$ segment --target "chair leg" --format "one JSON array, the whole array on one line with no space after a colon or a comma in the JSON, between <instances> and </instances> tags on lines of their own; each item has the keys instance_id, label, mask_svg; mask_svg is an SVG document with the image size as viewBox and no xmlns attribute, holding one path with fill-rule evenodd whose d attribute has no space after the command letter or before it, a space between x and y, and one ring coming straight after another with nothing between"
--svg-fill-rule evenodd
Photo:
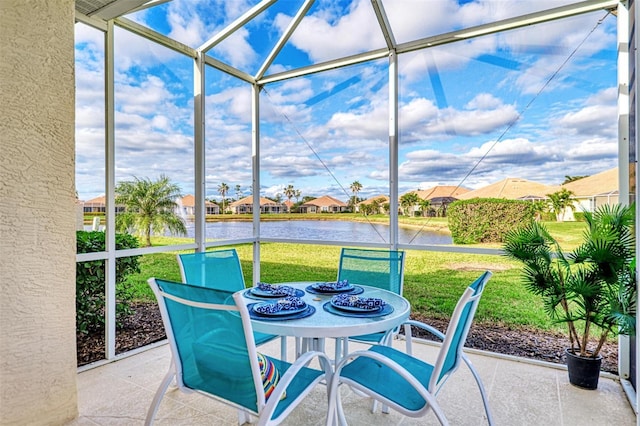
<instances>
[{"instance_id":1,"label":"chair leg","mask_svg":"<svg viewBox=\"0 0 640 426\"><path fill-rule=\"evenodd\" d=\"M240 426L251 423L252 421L251 415L247 412L239 409L238 412L238 425Z\"/></svg>"},{"instance_id":2,"label":"chair leg","mask_svg":"<svg viewBox=\"0 0 640 426\"><path fill-rule=\"evenodd\" d=\"M160 404L169 385L173 380L175 376L175 372L174 367L172 362L172 364L162 381L155 394L151 404L148 410L146 419L145 420L145 426L149 426L153 424L154 419Z\"/></svg>"},{"instance_id":3,"label":"chair leg","mask_svg":"<svg viewBox=\"0 0 640 426\"><path fill-rule=\"evenodd\" d=\"M474 367L472 363L465 354L462 354L462 358L472 373L475 379L480 391L486 413L487 419L489 425L494 425L493 420L490 409L488 401L488 396L485 389L482 381L478 373Z\"/></svg>"}]
</instances>

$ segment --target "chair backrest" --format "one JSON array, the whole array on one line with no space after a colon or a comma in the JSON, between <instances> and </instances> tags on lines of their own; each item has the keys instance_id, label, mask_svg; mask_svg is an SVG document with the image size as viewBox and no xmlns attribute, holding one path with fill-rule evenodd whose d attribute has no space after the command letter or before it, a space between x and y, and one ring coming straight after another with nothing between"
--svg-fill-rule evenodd
<instances>
[{"instance_id":1,"label":"chair backrest","mask_svg":"<svg viewBox=\"0 0 640 426\"><path fill-rule=\"evenodd\" d=\"M404 251L342 248L341 253L338 271L338 280L347 280L351 283L371 286L392 291L398 294L402 294L403 289L404 267Z\"/></svg>"},{"instance_id":2,"label":"chair backrest","mask_svg":"<svg viewBox=\"0 0 640 426\"><path fill-rule=\"evenodd\" d=\"M491 271L486 271L471 284L465 291L457 303L446 331L446 336L443 342L435 364L434 369L429 386L429 391L434 391L445 382L447 377L457 369L461 360L462 351L478 305L486 284L492 275Z\"/></svg>"},{"instance_id":3,"label":"chair backrest","mask_svg":"<svg viewBox=\"0 0 640 426\"><path fill-rule=\"evenodd\" d=\"M183 282L210 288L223 290L236 291L241 290L245 288L245 283L238 255L235 249L220 250L182 254L178 254L177 257Z\"/></svg>"},{"instance_id":4,"label":"chair backrest","mask_svg":"<svg viewBox=\"0 0 640 426\"><path fill-rule=\"evenodd\" d=\"M178 386L204 392L224 400L239 408L247 409L256 414L266 403L249 315L245 305L231 292L152 278L148 282L157 298L168 339L171 347Z\"/></svg>"}]
</instances>

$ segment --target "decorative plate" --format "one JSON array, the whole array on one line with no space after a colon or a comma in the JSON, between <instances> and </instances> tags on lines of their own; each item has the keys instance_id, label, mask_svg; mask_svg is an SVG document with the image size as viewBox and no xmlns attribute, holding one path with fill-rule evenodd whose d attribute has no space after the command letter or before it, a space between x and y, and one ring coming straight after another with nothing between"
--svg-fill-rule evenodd
<instances>
[{"instance_id":1,"label":"decorative plate","mask_svg":"<svg viewBox=\"0 0 640 426\"><path fill-rule=\"evenodd\" d=\"M258 303L253 306L253 311L261 315L269 316L292 315L302 312L307 308L307 304L302 300L296 297L287 297L274 302L268 302Z\"/></svg>"},{"instance_id":2,"label":"decorative plate","mask_svg":"<svg viewBox=\"0 0 640 426\"><path fill-rule=\"evenodd\" d=\"M346 280L342 281L334 282L320 282L310 285L313 289L319 292L330 293L339 293L352 291L355 287Z\"/></svg>"},{"instance_id":3,"label":"decorative plate","mask_svg":"<svg viewBox=\"0 0 640 426\"><path fill-rule=\"evenodd\" d=\"M369 298L352 295L337 295L332 297L330 303L334 308L346 311L355 312L373 312L381 310L387 304L384 300L376 298Z\"/></svg>"},{"instance_id":4,"label":"decorative plate","mask_svg":"<svg viewBox=\"0 0 640 426\"><path fill-rule=\"evenodd\" d=\"M273 298L277 298L289 296L294 296L297 290L292 287L283 285L275 285L262 283L258 283L256 287L251 287L251 293L256 296Z\"/></svg>"}]
</instances>

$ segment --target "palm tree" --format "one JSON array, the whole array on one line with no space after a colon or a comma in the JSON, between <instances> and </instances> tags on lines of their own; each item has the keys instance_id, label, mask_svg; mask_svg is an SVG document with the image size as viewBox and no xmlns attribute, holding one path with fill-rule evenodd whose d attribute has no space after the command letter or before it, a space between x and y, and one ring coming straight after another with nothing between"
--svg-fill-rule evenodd
<instances>
[{"instance_id":1,"label":"palm tree","mask_svg":"<svg viewBox=\"0 0 640 426\"><path fill-rule=\"evenodd\" d=\"M423 217L426 216L426 215L431 204L431 201L427 199L425 199L419 198L418 203L418 205Z\"/></svg>"},{"instance_id":2,"label":"palm tree","mask_svg":"<svg viewBox=\"0 0 640 426\"><path fill-rule=\"evenodd\" d=\"M565 209L569 207L572 207L574 203L571 199L573 192L564 188L557 192L546 195L549 197L552 209L556 216L556 220L559 222L562 222L562 214Z\"/></svg>"},{"instance_id":3,"label":"palm tree","mask_svg":"<svg viewBox=\"0 0 640 426\"><path fill-rule=\"evenodd\" d=\"M240 199L242 195L241 185L240 184L236 184L235 187L236 201Z\"/></svg>"},{"instance_id":4,"label":"palm tree","mask_svg":"<svg viewBox=\"0 0 640 426\"><path fill-rule=\"evenodd\" d=\"M292 198L296 195L296 191L293 185L289 184L285 189L284 187L284 193L287 198L289 202L289 205L291 205L291 198ZM290 214L291 210L289 207L289 212Z\"/></svg>"},{"instance_id":5,"label":"palm tree","mask_svg":"<svg viewBox=\"0 0 640 426\"><path fill-rule=\"evenodd\" d=\"M418 203L419 199L418 195L414 192L410 192L405 194L400 197L400 206L402 209L403 215L408 216L409 214L409 208L416 205Z\"/></svg>"},{"instance_id":6,"label":"palm tree","mask_svg":"<svg viewBox=\"0 0 640 426\"><path fill-rule=\"evenodd\" d=\"M187 231L184 221L176 211L178 206L175 200L182 196L179 186L171 182L165 175L161 175L159 179L155 181L145 178L134 177L134 181L123 181L118 184L115 189L116 196L115 203L125 206L125 211L116 215L116 229L123 231L134 229L145 238L146 247L151 246L150 236L152 232L162 232L166 229L175 234L186 235Z\"/></svg>"},{"instance_id":7,"label":"palm tree","mask_svg":"<svg viewBox=\"0 0 640 426\"><path fill-rule=\"evenodd\" d=\"M296 203L298 203L301 196L301 191L298 189L296 189L294 195L294 196L296 199Z\"/></svg>"},{"instance_id":8,"label":"palm tree","mask_svg":"<svg viewBox=\"0 0 640 426\"><path fill-rule=\"evenodd\" d=\"M357 198L358 194L362 189L362 184L358 181L354 181L350 186L350 188L353 194L354 194L352 202L352 206L355 210L355 205L357 201Z\"/></svg>"},{"instance_id":9,"label":"palm tree","mask_svg":"<svg viewBox=\"0 0 640 426\"><path fill-rule=\"evenodd\" d=\"M222 182L218 187L218 191L222 196L222 211L224 215L225 209L225 197L229 190L229 186L226 183Z\"/></svg>"}]
</instances>

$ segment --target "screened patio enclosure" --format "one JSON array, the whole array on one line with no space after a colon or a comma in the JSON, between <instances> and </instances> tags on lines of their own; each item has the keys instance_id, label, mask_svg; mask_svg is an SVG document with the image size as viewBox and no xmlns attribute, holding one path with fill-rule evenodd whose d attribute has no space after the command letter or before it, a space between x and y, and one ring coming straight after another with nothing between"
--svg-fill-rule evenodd
<instances>
[{"instance_id":1,"label":"screened patio enclosure","mask_svg":"<svg viewBox=\"0 0 640 426\"><path fill-rule=\"evenodd\" d=\"M260 280L260 244L264 242L300 242L340 246L347 245L499 255L498 250L418 243L411 237L399 238L400 194L426 186L479 187L525 170L541 182L563 177L568 173L589 175L618 165L621 200L635 200L635 135L628 130L635 126L635 75L634 38L629 34L635 20L634 4L615 0L515 2L496 1L418 2L409 0L212 2L125 0L76 0L76 61L78 97L76 135L77 157L76 182L81 199L105 194L107 251L77 255L77 262L101 259L107 263L107 359L115 358L115 260L121 257L253 242L254 282ZM285 197L283 187L293 184L305 195L328 195L345 200L359 197L350 187L353 181L362 182L362 199L379 193L389 196L388 227L372 230L373 240L305 239L265 236L270 224L260 218L260 196ZM186 244L125 250L115 250L115 185L133 176L153 176L164 173L196 196L193 229ZM228 239L206 228L205 199L225 199L221 182L228 182L237 199L253 194L252 226ZM579 113L595 109L606 139L595 126L581 134L570 125L584 119ZM562 153L591 151L592 158L581 169ZM621 377L636 378L629 366L629 348L620 349ZM616 154L611 157L598 148L614 145ZM550 123L544 129L533 125L542 117ZM605 64L617 63L617 73Z\"/></svg>"}]
</instances>

